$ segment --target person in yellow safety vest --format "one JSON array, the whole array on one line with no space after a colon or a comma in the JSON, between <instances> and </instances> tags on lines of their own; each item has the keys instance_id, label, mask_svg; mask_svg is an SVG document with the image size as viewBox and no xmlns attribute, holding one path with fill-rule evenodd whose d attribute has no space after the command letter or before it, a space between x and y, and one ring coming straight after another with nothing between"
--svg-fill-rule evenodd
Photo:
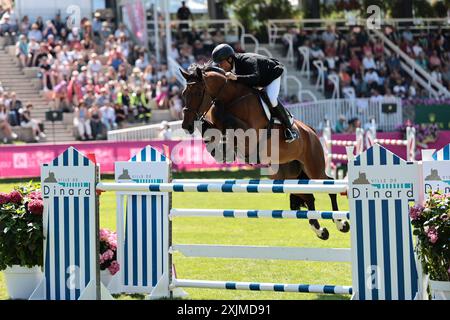
<instances>
[{"instance_id":1,"label":"person in yellow safety vest","mask_svg":"<svg viewBox=\"0 0 450 320\"><path fill-rule=\"evenodd\" d=\"M131 95L130 100L130 107L132 111L135 115L135 119L139 121L139 122L143 122L148 123L152 115L151 108L149 108L149 102L147 97L144 92L140 89L139 89Z\"/></svg>"}]
</instances>

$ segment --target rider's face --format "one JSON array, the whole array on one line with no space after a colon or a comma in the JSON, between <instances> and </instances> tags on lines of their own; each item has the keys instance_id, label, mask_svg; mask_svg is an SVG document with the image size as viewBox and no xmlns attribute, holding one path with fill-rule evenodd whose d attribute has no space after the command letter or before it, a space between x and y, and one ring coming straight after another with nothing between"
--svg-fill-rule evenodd
<instances>
[{"instance_id":1,"label":"rider's face","mask_svg":"<svg viewBox=\"0 0 450 320\"><path fill-rule=\"evenodd\" d=\"M230 57L229 59L223 60L219 63L220 68L224 69L223 70L227 72L231 71L232 67L232 60Z\"/></svg>"}]
</instances>

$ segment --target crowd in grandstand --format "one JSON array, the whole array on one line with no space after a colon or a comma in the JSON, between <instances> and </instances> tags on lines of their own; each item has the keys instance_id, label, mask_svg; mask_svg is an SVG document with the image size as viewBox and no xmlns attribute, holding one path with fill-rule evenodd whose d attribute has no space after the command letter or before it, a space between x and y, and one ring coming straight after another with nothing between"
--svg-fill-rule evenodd
<instances>
[{"instance_id":1,"label":"crowd in grandstand","mask_svg":"<svg viewBox=\"0 0 450 320\"><path fill-rule=\"evenodd\" d=\"M370 38L364 27L360 26L349 27L348 33L341 31L332 26L328 26L326 30L322 32L315 30L310 31L293 29L289 32L294 35L293 45L296 53L299 47L304 46L309 49L310 69L317 73L313 63L316 59L322 61L325 67L325 78L332 73L338 75L343 93L352 91L346 91L345 88L353 88L356 97L396 96L402 98L428 97L428 92L420 89L412 78L401 69L399 56L395 53L389 56L385 55L384 44L380 39L374 40ZM386 27L384 31L386 36L419 65L432 75L434 79L450 89L450 42L449 35L442 29L426 34L422 32L415 34L407 27L402 31L398 31L391 27ZM328 95L333 89L333 85L329 82L325 84ZM298 63L301 67L303 56L298 52Z\"/></svg>"}]
</instances>

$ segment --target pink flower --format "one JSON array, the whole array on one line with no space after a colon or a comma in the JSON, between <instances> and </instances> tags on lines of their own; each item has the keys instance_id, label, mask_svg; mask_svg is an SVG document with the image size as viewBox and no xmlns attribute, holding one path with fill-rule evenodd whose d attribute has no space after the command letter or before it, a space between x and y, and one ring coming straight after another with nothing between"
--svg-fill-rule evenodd
<instances>
[{"instance_id":1,"label":"pink flower","mask_svg":"<svg viewBox=\"0 0 450 320\"><path fill-rule=\"evenodd\" d=\"M411 219L416 220L420 217L422 213L424 208L420 205L414 205L414 206L410 208L409 212Z\"/></svg>"},{"instance_id":2,"label":"pink flower","mask_svg":"<svg viewBox=\"0 0 450 320\"><path fill-rule=\"evenodd\" d=\"M110 270L111 275L115 275L120 269L120 267L117 261L113 261L109 267L108 268L109 272Z\"/></svg>"},{"instance_id":3,"label":"pink flower","mask_svg":"<svg viewBox=\"0 0 450 320\"><path fill-rule=\"evenodd\" d=\"M109 236L109 231L106 229L100 229L100 241L107 241L107 240Z\"/></svg>"},{"instance_id":4,"label":"pink flower","mask_svg":"<svg viewBox=\"0 0 450 320\"><path fill-rule=\"evenodd\" d=\"M42 200L42 195L40 191L34 191L32 192L27 196L31 199L35 199Z\"/></svg>"},{"instance_id":5,"label":"pink flower","mask_svg":"<svg viewBox=\"0 0 450 320\"><path fill-rule=\"evenodd\" d=\"M28 210L33 214L38 215L42 215L43 211L43 202L42 200L34 199L28 203Z\"/></svg>"},{"instance_id":6,"label":"pink flower","mask_svg":"<svg viewBox=\"0 0 450 320\"><path fill-rule=\"evenodd\" d=\"M114 252L111 250L109 249L105 251L102 255L103 260L106 261L113 259L114 255Z\"/></svg>"},{"instance_id":7,"label":"pink flower","mask_svg":"<svg viewBox=\"0 0 450 320\"><path fill-rule=\"evenodd\" d=\"M10 196L9 194L0 192L0 205L2 205L10 202Z\"/></svg>"},{"instance_id":8,"label":"pink flower","mask_svg":"<svg viewBox=\"0 0 450 320\"><path fill-rule=\"evenodd\" d=\"M433 243L433 244L437 242L438 238L437 229L436 231L435 227L430 227L429 229L428 227L427 235L431 243Z\"/></svg>"},{"instance_id":9,"label":"pink flower","mask_svg":"<svg viewBox=\"0 0 450 320\"><path fill-rule=\"evenodd\" d=\"M10 200L13 203L20 204L22 202L23 198L20 192L16 190L14 190L9 194Z\"/></svg>"}]
</instances>

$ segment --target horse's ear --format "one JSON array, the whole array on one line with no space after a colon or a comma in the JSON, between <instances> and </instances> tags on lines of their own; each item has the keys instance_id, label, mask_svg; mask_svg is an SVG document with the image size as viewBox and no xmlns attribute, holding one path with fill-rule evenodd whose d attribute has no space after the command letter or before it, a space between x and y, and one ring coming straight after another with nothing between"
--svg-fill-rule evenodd
<instances>
[{"instance_id":1,"label":"horse's ear","mask_svg":"<svg viewBox=\"0 0 450 320\"><path fill-rule=\"evenodd\" d=\"M199 79L203 79L201 78L203 77L201 68L197 67L196 70L196 74Z\"/></svg>"},{"instance_id":2,"label":"horse's ear","mask_svg":"<svg viewBox=\"0 0 450 320\"><path fill-rule=\"evenodd\" d=\"M184 69L180 68L179 68L181 75L187 80L189 79L190 75L188 72L184 71Z\"/></svg>"}]
</instances>

